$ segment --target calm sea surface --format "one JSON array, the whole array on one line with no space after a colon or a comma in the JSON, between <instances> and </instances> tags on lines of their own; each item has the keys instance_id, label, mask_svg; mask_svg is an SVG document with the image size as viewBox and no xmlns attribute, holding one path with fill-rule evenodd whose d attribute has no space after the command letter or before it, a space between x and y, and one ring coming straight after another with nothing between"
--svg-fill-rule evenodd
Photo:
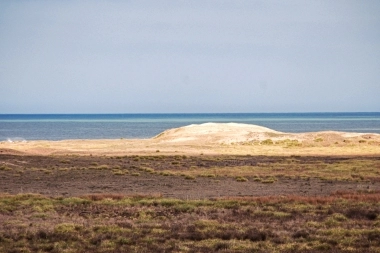
<instances>
[{"instance_id":1,"label":"calm sea surface","mask_svg":"<svg viewBox=\"0 0 380 253\"><path fill-rule=\"evenodd\" d=\"M233 122L260 125L279 131L286 132L309 132L329 130L340 131L370 133L380 133L380 112L373 113L239 113L197 114L30 114L26 115L18 114L0 114L0 141L9 140L53 140L76 139L105 139L128 138L149 138L154 136L167 129L174 128L191 124L196 124L210 122Z\"/></svg>"}]
</instances>

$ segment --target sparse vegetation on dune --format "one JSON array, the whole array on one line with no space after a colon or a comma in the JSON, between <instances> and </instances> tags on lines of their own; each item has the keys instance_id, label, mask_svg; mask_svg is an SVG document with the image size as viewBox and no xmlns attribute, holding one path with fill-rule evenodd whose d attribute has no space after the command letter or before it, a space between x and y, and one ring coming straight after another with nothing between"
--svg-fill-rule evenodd
<instances>
[{"instance_id":1,"label":"sparse vegetation on dune","mask_svg":"<svg viewBox=\"0 0 380 253\"><path fill-rule=\"evenodd\" d=\"M66 198L50 198L39 195L1 195L0 200L0 214L2 218L0 229L0 252L220 252L380 252L380 192L365 191L352 193L342 192L325 197L301 197L297 196L279 197L236 197L207 200L187 200L169 199L158 196L125 196L118 194L100 194Z\"/></svg>"}]
</instances>

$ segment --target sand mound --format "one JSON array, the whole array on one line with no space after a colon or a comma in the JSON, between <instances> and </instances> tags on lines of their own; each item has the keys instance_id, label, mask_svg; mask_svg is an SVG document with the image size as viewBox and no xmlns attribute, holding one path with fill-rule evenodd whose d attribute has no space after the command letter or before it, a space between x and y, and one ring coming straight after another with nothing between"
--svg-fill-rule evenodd
<instances>
[{"instance_id":1,"label":"sand mound","mask_svg":"<svg viewBox=\"0 0 380 253\"><path fill-rule=\"evenodd\" d=\"M346 139L356 138L365 139L376 139L380 138L379 134L352 133L331 131L299 133L286 133L277 131L261 126L248 124L230 123L206 123L202 124L196 124L167 130L154 137L155 140L162 142L177 142L212 143L221 143L225 144L238 143L245 143L249 142L270 140L274 142L288 140L295 140L301 142L327 140L330 142L342 141Z\"/></svg>"},{"instance_id":2,"label":"sand mound","mask_svg":"<svg viewBox=\"0 0 380 253\"><path fill-rule=\"evenodd\" d=\"M259 139L266 138L269 136L279 136L283 134L283 133L264 127L255 125L234 123L206 123L202 124L194 124L187 126L167 130L153 138L160 141L171 142L196 141L204 142L225 143L239 142L246 141L250 139L258 138Z\"/></svg>"}]
</instances>

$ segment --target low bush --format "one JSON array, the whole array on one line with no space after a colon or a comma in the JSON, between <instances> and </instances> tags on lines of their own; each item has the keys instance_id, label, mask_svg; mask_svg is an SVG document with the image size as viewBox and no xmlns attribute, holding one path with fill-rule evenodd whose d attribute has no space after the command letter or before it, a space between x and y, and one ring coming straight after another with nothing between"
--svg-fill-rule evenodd
<instances>
[{"instance_id":1,"label":"low bush","mask_svg":"<svg viewBox=\"0 0 380 253\"><path fill-rule=\"evenodd\" d=\"M238 177L236 177L236 181L241 182L246 182L249 180L247 178L240 176Z\"/></svg>"}]
</instances>

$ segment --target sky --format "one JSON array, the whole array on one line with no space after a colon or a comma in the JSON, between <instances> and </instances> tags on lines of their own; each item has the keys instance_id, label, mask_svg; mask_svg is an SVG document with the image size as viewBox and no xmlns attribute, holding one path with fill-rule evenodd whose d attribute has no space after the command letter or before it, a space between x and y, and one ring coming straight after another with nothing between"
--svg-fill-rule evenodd
<instances>
[{"instance_id":1,"label":"sky","mask_svg":"<svg viewBox=\"0 0 380 253\"><path fill-rule=\"evenodd\" d=\"M380 1L376 0L308 0L275 1L271 0L118 0L59 1L33 0L1 0L0 8L0 114L23 113L173 113L296 112L380 112Z\"/></svg>"}]
</instances>

